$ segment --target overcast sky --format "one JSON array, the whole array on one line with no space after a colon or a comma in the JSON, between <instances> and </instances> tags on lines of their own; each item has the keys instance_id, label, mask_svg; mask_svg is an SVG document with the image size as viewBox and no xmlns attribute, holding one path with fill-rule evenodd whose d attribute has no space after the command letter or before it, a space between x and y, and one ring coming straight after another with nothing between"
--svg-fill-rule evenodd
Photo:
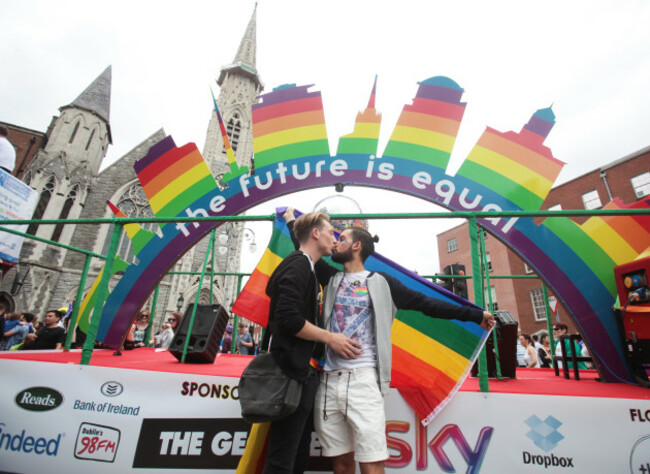
<instances>
[{"instance_id":1,"label":"overcast sky","mask_svg":"<svg viewBox=\"0 0 650 474\"><path fill-rule=\"evenodd\" d=\"M267 91L283 83L312 84L322 91L331 151L336 149L338 137L351 132L356 113L366 105L374 76L378 74L377 107L383 115L380 151L390 135L403 105L414 97L418 81L437 75L449 76L465 89L466 112L452 157L452 171L458 167L487 125L502 131L519 130L536 110L553 104L557 122L546 142L558 159L567 163L557 182L563 182L650 145L650 2L642 0L616 1L433 1L429 0L365 1L260 0L257 13L257 68ZM254 0L168 1L114 1L110 2L5 0L0 5L0 120L43 132L60 107L73 101L109 64L113 67L111 111L112 144L105 163L112 163L161 127L180 144L195 142L202 150L211 110L210 86L219 94L215 82L220 68L232 61L254 7ZM437 271L437 256L424 260L421 253L396 250L414 247L404 240L412 238L378 223L375 231L382 237L378 249L408 267L427 274ZM359 201L365 212L436 211L441 209L412 198L386 201L370 190L345 192ZM436 227L417 228L421 247L435 242ZM299 201L311 206L334 191L329 189L310 194ZM267 213L270 204L257 211Z\"/></svg>"}]
</instances>

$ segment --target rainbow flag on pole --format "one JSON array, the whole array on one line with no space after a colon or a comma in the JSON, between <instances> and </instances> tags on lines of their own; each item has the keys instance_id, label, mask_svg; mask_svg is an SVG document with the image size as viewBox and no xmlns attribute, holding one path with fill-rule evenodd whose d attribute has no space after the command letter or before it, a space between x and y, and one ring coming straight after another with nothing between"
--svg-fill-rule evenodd
<instances>
[{"instance_id":1,"label":"rainbow flag on pole","mask_svg":"<svg viewBox=\"0 0 650 474\"><path fill-rule=\"evenodd\" d=\"M462 384L468 374L489 334L475 323L430 318L416 311L398 311L392 329L393 358L391 386L396 387L426 426L442 409ZM232 312L266 327L268 320L269 299L265 293L266 284L273 271L284 257L294 250L289 231L282 215L286 209L278 209L270 243L264 255L234 304ZM398 279L408 287L434 298L460 305L476 306L376 253L367 259L366 270L384 272Z\"/></svg>"}]
</instances>

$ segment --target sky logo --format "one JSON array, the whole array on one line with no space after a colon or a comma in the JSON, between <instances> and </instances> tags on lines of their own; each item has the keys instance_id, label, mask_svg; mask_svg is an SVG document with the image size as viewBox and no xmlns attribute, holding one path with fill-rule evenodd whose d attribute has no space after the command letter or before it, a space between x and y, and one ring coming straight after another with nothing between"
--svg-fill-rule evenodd
<instances>
[{"instance_id":1,"label":"sky logo","mask_svg":"<svg viewBox=\"0 0 650 474\"><path fill-rule=\"evenodd\" d=\"M562 439L564 439L564 436L556 430L563 424L561 422L552 416L548 416L543 422L538 416L534 415L524 421L532 429L525 435L534 442L534 444L546 452L548 452L555 448Z\"/></svg>"}]
</instances>

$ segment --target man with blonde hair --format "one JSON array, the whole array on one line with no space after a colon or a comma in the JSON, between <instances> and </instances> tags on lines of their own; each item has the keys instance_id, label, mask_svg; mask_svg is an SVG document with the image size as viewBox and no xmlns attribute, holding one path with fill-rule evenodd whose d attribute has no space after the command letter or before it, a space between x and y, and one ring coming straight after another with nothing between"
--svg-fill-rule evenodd
<instances>
[{"instance_id":1,"label":"man with blonde hair","mask_svg":"<svg viewBox=\"0 0 650 474\"><path fill-rule=\"evenodd\" d=\"M273 272L267 285L266 292L270 299L268 332L271 336L270 351L283 372L288 376L303 383L300 403L296 412L270 424L269 450L264 473L298 473L304 471L308 460L313 422L313 408L316 391L319 383L318 362L324 355L325 345L344 359L355 358L359 353L359 344L342 334L334 334L323 329L323 321L319 312L320 289L314 270L314 264L324 256L330 255L335 244L334 231L327 214L316 212L301 216L294 224L294 230L300 248L288 255Z\"/></svg>"}]
</instances>

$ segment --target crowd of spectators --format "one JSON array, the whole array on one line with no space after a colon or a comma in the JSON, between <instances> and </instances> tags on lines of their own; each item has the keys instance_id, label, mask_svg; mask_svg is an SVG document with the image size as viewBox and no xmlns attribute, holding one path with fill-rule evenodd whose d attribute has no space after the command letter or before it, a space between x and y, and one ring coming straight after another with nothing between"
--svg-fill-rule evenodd
<instances>
[{"instance_id":1,"label":"crowd of spectators","mask_svg":"<svg viewBox=\"0 0 650 474\"><path fill-rule=\"evenodd\" d=\"M6 313L5 307L0 307L0 346L0 350L29 350L58 349L62 348L65 342L66 332L62 320L66 312L59 310L49 310L42 321L38 321L32 313Z\"/></svg>"},{"instance_id":2,"label":"crowd of spectators","mask_svg":"<svg viewBox=\"0 0 650 474\"><path fill-rule=\"evenodd\" d=\"M530 335L523 333L519 328L517 343L517 350L516 354L518 367L538 368L552 368L552 357L561 358L562 352L560 337L568 334L568 328L565 324L557 323L553 327L553 332L555 343L555 348L551 350L549 335L545 332L540 335ZM588 349L585 343L581 339L571 345L566 341L564 341L566 354L569 358L574 351L577 356L590 357ZM593 368L593 364L586 362L578 362L578 369ZM558 365L561 370L562 362L558 360ZM569 361L569 368L572 368L572 363Z\"/></svg>"}]
</instances>

